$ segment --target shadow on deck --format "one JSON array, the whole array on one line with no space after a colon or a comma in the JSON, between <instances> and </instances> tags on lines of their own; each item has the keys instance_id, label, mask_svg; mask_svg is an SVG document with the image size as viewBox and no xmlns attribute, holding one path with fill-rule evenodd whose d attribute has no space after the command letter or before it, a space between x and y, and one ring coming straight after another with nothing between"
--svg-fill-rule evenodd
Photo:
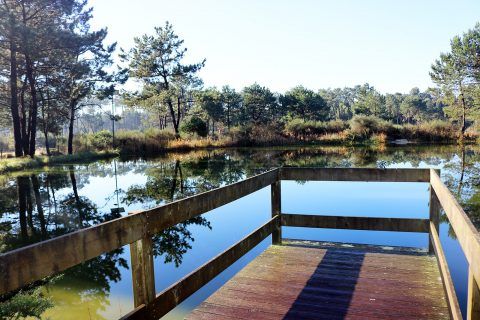
<instances>
[{"instance_id":1,"label":"shadow on deck","mask_svg":"<svg viewBox=\"0 0 480 320\"><path fill-rule=\"evenodd\" d=\"M188 320L209 319L375 319L449 319L449 311L435 257L419 250L404 248L390 248L371 246L291 241L281 246L271 246L210 297L188 316Z\"/></svg>"}]
</instances>

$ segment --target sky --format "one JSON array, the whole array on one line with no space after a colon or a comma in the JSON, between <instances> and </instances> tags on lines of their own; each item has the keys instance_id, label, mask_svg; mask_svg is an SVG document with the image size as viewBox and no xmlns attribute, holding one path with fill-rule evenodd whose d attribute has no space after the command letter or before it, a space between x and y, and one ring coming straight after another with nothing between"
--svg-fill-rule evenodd
<instances>
[{"instance_id":1,"label":"sky","mask_svg":"<svg viewBox=\"0 0 480 320\"><path fill-rule=\"evenodd\" d=\"M185 62L196 62L206 58L206 64L199 74L206 86L222 86L227 84L239 90L256 82L276 92L283 92L297 85L303 85L312 89L344 87L368 83L384 93L407 92L415 86L423 90L433 85L429 75L431 65L441 52L448 51L451 38L473 28L476 22L480 22L480 0L274 0L98 0L89 0L89 5L94 8L92 26L95 30L106 26L109 31L108 41L116 41L121 48L128 49L132 47L134 37L153 33L154 26L162 26L169 20L188 49Z\"/></svg>"}]
</instances>

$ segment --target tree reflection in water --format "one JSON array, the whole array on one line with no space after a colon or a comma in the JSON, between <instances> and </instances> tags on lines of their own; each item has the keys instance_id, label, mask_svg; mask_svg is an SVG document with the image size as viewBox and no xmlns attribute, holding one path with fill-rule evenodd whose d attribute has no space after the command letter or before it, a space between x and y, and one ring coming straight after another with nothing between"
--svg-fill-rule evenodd
<instances>
[{"instance_id":1,"label":"tree reflection in water","mask_svg":"<svg viewBox=\"0 0 480 320\"><path fill-rule=\"evenodd\" d=\"M435 146L429 147L362 148L341 147L315 148L237 149L193 152L180 154L167 154L153 160L133 160L119 162L117 171L120 176L131 174L145 176L146 182L130 182L118 191L122 205L136 209L152 207L217 188L282 165L296 166L347 167L441 166L443 179L459 200L476 225L480 227L480 151L478 147ZM111 161L98 161L87 165L63 166L53 168L49 171L0 177L0 252L5 252L25 245L54 237L119 217L121 213L112 211L96 199L86 197L92 185L90 180L104 178L109 186L114 186L115 168ZM53 284L46 288L55 301L57 305L45 315L53 318L72 319L92 318L101 319L112 302L110 296L112 283L121 281L123 272L129 272L124 250L120 248L68 270ZM192 226L201 226L211 230L210 221L200 216L165 230L154 237L154 254L163 258L164 262L179 266L194 241Z\"/></svg>"},{"instance_id":2,"label":"tree reflection in water","mask_svg":"<svg viewBox=\"0 0 480 320\"><path fill-rule=\"evenodd\" d=\"M469 146L460 146L455 156L445 165L442 176L447 186L455 196L476 227L480 230L480 151L476 148ZM454 231L450 225L449 230L449 234L452 238L456 238ZM441 221L449 222L443 213Z\"/></svg>"},{"instance_id":3,"label":"tree reflection in water","mask_svg":"<svg viewBox=\"0 0 480 320\"><path fill-rule=\"evenodd\" d=\"M163 165L154 169L148 171L148 178L145 186L134 185L127 190L122 202L128 205L135 203L155 202L156 204L167 203L197 193L198 183L195 179L191 179L191 172L187 171L188 175L184 176L180 160L177 160L172 163ZM191 248L191 244L194 240L192 233L188 227L191 225L197 225L206 227L211 229L210 222L202 216L198 216L164 230L153 237L153 251L155 256L164 256L165 263L174 262L177 267L182 263L183 255Z\"/></svg>"}]
</instances>

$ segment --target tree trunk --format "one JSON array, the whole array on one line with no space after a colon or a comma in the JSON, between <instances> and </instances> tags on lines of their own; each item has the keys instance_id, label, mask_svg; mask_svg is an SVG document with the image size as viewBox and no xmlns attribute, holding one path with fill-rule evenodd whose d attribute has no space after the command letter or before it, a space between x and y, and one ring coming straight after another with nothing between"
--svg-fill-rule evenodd
<instances>
[{"instance_id":1,"label":"tree trunk","mask_svg":"<svg viewBox=\"0 0 480 320\"><path fill-rule=\"evenodd\" d=\"M177 119L176 124L177 130L178 130L180 122L181 116L181 99L179 96L177 99Z\"/></svg>"},{"instance_id":2,"label":"tree trunk","mask_svg":"<svg viewBox=\"0 0 480 320\"><path fill-rule=\"evenodd\" d=\"M466 104L465 99L463 93L461 94L462 106L462 122L461 127L462 139L464 135L466 130Z\"/></svg>"},{"instance_id":3,"label":"tree trunk","mask_svg":"<svg viewBox=\"0 0 480 320\"><path fill-rule=\"evenodd\" d=\"M42 112L44 132L45 140L45 144L47 155L49 156L51 155L50 146L48 138L48 127L49 117L45 115L45 103L42 103ZM50 105L50 96L48 86L48 77L46 82L47 86L47 93L46 91L47 99L46 101L47 105L47 110L49 109Z\"/></svg>"},{"instance_id":4,"label":"tree trunk","mask_svg":"<svg viewBox=\"0 0 480 320\"><path fill-rule=\"evenodd\" d=\"M25 177L26 181L26 186L28 186L28 192L26 193L27 215L27 223L30 228L32 236L36 234L36 230L33 221L33 207L31 189L30 182L29 178Z\"/></svg>"},{"instance_id":5,"label":"tree trunk","mask_svg":"<svg viewBox=\"0 0 480 320\"><path fill-rule=\"evenodd\" d=\"M183 174L180 161L178 161L179 167L178 165L179 169L179 173L180 185L180 191L183 196L184 192L184 183Z\"/></svg>"},{"instance_id":6,"label":"tree trunk","mask_svg":"<svg viewBox=\"0 0 480 320\"><path fill-rule=\"evenodd\" d=\"M54 211L55 215L57 212L57 204L56 200L55 191L53 186L50 180L51 178L51 176L47 174L46 178L47 186L48 187L50 187L50 191L51 189Z\"/></svg>"},{"instance_id":7,"label":"tree trunk","mask_svg":"<svg viewBox=\"0 0 480 320\"><path fill-rule=\"evenodd\" d=\"M36 87L35 78L33 72L33 64L28 54L25 54L26 71L26 75L28 79L29 83L31 99L30 121L29 126L29 156L33 158L35 154L36 144L37 119L38 111L37 91Z\"/></svg>"},{"instance_id":8,"label":"tree trunk","mask_svg":"<svg viewBox=\"0 0 480 320\"><path fill-rule=\"evenodd\" d=\"M46 224L46 222L42 205L41 195L40 194L40 185L38 179L36 175L32 174L31 177L32 184L37 210L38 218L40 223L40 227L42 239L46 239L47 235Z\"/></svg>"},{"instance_id":9,"label":"tree trunk","mask_svg":"<svg viewBox=\"0 0 480 320\"><path fill-rule=\"evenodd\" d=\"M463 87L462 82L459 82L460 94L462 106L462 110L461 129L461 136L460 138L462 143L463 141L466 129L466 104Z\"/></svg>"},{"instance_id":10,"label":"tree trunk","mask_svg":"<svg viewBox=\"0 0 480 320\"><path fill-rule=\"evenodd\" d=\"M48 136L48 132L45 128L44 132L45 142L46 151L48 156L51 156L51 152L49 142Z\"/></svg>"},{"instance_id":11,"label":"tree trunk","mask_svg":"<svg viewBox=\"0 0 480 320\"><path fill-rule=\"evenodd\" d=\"M17 68L16 51L16 46L13 39L10 39L10 93L11 101L10 105L13 125L14 140L15 148L15 156L19 157L23 156L21 130L19 113L18 94L17 79L18 81Z\"/></svg>"},{"instance_id":12,"label":"tree trunk","mask_svg":"<svg viewBox=\"0 0 480 320\"><path fill-rule=\"evenodd\" d=\"M73 139L74 133L73 135L75 116L75 103L71 101L70 106L69 126L68 135L68 143L67 141L68 148L67 146L68 150L67 152L69 155L73 154Z\"/></svg>"},{"instance_id":13,"label":"tree trunk","mask_svg":"<svg viewBox=\"0 0 480 320\"><path fill-rule=\"evenodd\" d=\"M26 214L27 208L26 199L26 195L28 191L28 187L25 182L28 182L25 177L18 177L17 180L18 203L19 207L19 214L20 232L22 240L27 240L28 236L27 223Z\"/></svg>"},{"instance_id":14,"label":"tree trunk","mask_svg":"<svg viewBox=\"0 0 480 320\"><path fill-rule=\"evenodd\" d=\"M21 140L23 153L24 155L28 155L29 147L29 143L27 125L27 113L26 108L27 110L25 99L25 93L27 85L25 80L22 85L22 88L20 94L20 111L21 119L20 117L21 136Z\"/></svg>"},{"instance_id":15,"label":"tree trunk","mask_svg":"<svg viewBox=\"0 0 480 320\"><path fill-rule=\"evenodd\" d=\"M178 172L180 165L180 161L176 159L174 171L174 176L172 180L172 184L170 190L170 200L173 201L174 199L175 193L177 186L177 180Z\"/></svg>"},{"instance_id":16,"label":"tree trunk","mask_svg":"<svg viewBox=\"0 0 480 320\"><path fill-rule=\"evenodd\" d=\"M459 180L458 188L457 192L457 196L460 198L463 185L464 176L465 172L465 147L462 143L461 148L461 154L462 152L461 161L461 172Z\"/></svg>"},{"instance_id":17,"label":"tree trunk","mask_svg":"<svg viewBox=\"0 0 480 320\"><path fill-rule=\"evenodd\" d=\"M227 109L227 126L229 132L230 130L230 106L228 106Z\"/></svg>"},{"instance_id":18,"label":"tree trunk","mask_svg":"<svg viewBox=\"0 0 480 320\"><path fill-rule=\"evenodd\" d=\"M73 166L69 166L69 174L72 186L72 189L74 194L75 202L78 211L79 217L78 215L79 223L79 227L82 228L84 219L84 216L83 211L81 205L81 201L78 192L77 183L75 175Z\"/></svg>"},{"instance_id":19,"label":"tree trunk","mask_svg":"<svg viewBox=\"0 0 480 320\"><path fill-rule=\"evenodd\" d=\"M175 113L173 106L173 103L171 99L168 99L168 103L167 104L169 108L170 113L172 120L172 122L174 129L175 134L178 139L179 136L179 129L178 127L176 118Z\"/></svg>"}]
</instances>

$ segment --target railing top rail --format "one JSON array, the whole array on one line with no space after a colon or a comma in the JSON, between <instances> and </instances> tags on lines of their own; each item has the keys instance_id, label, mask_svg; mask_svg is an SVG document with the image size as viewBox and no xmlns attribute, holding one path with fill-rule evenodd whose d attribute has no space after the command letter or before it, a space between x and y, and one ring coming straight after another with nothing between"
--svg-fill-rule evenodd
<instances>
[{"instance_id":1,"label":"railing top rail","mask_svg":"<svg viewBox=\"0 0 480 320\"><path fill-rule=\"evenodd\" d=\"M280 180L299 180L322 181L359 181L366 182L430 182L430 169L404 168L395 169L391 168L384 169L378 168L326 168L304 167L282 167L280 170Z\"/></svg>"},{"instance_id":2,"label":"railing top rail","mask_svg":"<svg viewBox=\"0 0 480 320\"><path fill-rule=\"evenodd\" d=\"M440 177L435 170L431 169L430 171L431 179L430 183L442 207L445 212L468 262L471 270L476 280L480 283L480 234L454 196L441 180Z\"/></svg>"}]
</instances>

